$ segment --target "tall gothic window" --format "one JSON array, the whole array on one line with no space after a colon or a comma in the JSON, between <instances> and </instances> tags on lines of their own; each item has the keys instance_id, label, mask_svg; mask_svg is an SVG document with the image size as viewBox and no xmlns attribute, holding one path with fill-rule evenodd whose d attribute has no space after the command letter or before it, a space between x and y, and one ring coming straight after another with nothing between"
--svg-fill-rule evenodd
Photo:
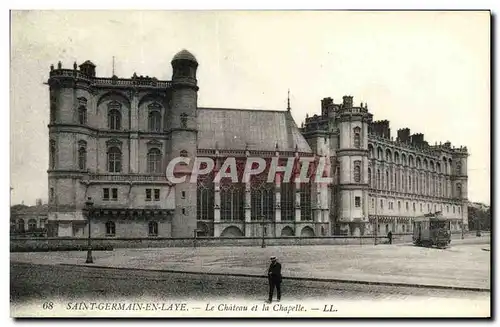
<instances>
[{"instance_id":1,"label":"tall gothic window","mask_svg":"<svg viewBox=\"0 0 500 327\"><path fill-rule=\"evenodd\" d=\"M372 181L371 170L372 169L368 168L368 184L371 189L372 187Z\"/></svg>"},{"instance_id":2,"label":"tall gothic window","mask_svg":"<svg viewBox=\"0 0 500 327\"><path fill-rule=\"evenodd\" d=\"M460 176L461 174L461 163L459 162L457 162L456 167L456 174Z\"/></svg>"},{"instance_id":3,"label":"tall gothic window","mask_svg":"<svg viewBox=\"0 0 500 327\"><path fill-rule=\"evenodd\" d=\"M361 148L361 144L360 129L359 127L355 127L354 130L354 147L357 148Z\"/></svg>"},{"instance_id":4,"label":"tall gothic window","mask_svg":"<svg viewBox=\"0 0 500 327\"><path fill-rule=\"evenodd\" d=\"M86 169L87 153L85 144L82 142L79 147L78 154L78 165L80 170L84 170Z\"/></svg>"},{"instance_id":5,"label":"tall gothic window","mask_svg":"<svg viewBox=\"0 0 500 327\"><path fill-rule=\"evenodd\" d=\"M307 183L303 183L300 187L300 198L301 218L299 218L303 221L307 221L312 220L311 196L311 184Z\"/></svg>"},{"instance_id":6,"label":"tall gothic window","mask_svg":"<svg viewBox=\"0 0 500 327\"><path fill-rule=\"evenodd\" d=\"M117 147L111 147L108 151L108 172L117 173L117 172L121 172L121 163L122 155L120 149Z\"/></svg>"},{"instance_id":7,"label":"tall gothic window","mask_svg":"<svg viewBox=\"0 0 500 327\"><path fill-rule=\"evenodd\" d=\"M150 173L160 173L161 171L161 153L159 149L155 148L149 150L147 159L148 171Z\"/></svg>"},{"instance_id":8,"label":"tall gothic window","mask_svg":"<svg viewBox=\"0 0 500 327\"><path fill-rule=\"evenodd\" d=\"M49 153L49 161L50 169L55 169L56 165L56 144L54 140L50 140Z\"/></svg>"},{"instance_id":9,"label":"tall gothic window","mask_svg":"<svg viewBox=\"0 0 500 327\"><path fill-rule=\"evenodd\" d=\"M274 209L275 200L274 183L267 183L265 176L260 176L252 180L251 185L251 220L262 220L263 218L270 221L274 221L275 213L275 207Z\"/></svg>"},{"instance_id":10,"label":"tall gothic window","mask_svg":"<svg viewBox=\"0 0 500 327\"><path fill-rule=\"evenodd\" d=\"M231 180L225 183L221 183L220 189L221 209L221 221L239 221L244 220L244 199L245 187L243 183L231 183Z\"/></svg>"},{"instance_id":11,"label":"tall gothic window","mask_svg":"<svg viewBox=\"0 0 500 327\"><path fill-rule=\"evenodd\" d=\"M462 195L462 188L461 183L457 183L457 197L461 197Z\"/></svg>"},{"instance_id":12,"label":"tall gothic window","mask_svg":"<svg viewBox=\"0 0 500 327\"><path fill-rule=\"evenodd\" d=\"M361 181L361 162L359 161L355 161L354 164L354 182L356 183L360 183Z\"/></svg>"},{"instance_id":13,"label":"tall gothic window","mask_svg":"<svg viewBox=\"0 0 500 327\"><path fill-rule=\"evenodd\" d=\"M390 182L389 177L390 176L388 171L386 171L386 187L384 188L389 189Z\"/></svg>"},{"instance_id":14,"label":"tall gothic window","mask_svg":"<svg viewBox=\"0 0 500 327\"><path fill-rule=\"evenodd\" d=\"M149 112L148 121L149 131L156 132L160 132L161 130L161 115L160 111L155 110Z\"/></svg>"},{"instance_id":15,"label":"tall gothic window","mask_svg":"<svg viewBox=\"0 0 500 327\"><path fill-rule=\"evenodd\" d=\"M80 106L78 110L79 124L84 125L87 123L87 110L85 106Z\"/></svg>"},{"instance_id":16,"label":"tall gothic window","mask_svg":"<svg viewBox=\"0 0 500 327\"><path fill-rule=\"evenodd\" d=\"M294 202L295 197L294 188L295 188L293 183L281 183L281 221L293 221L295 218L295 213Z\"/></svg>"},{"instance_id":17,"label":"tall gothic window","mask_svg":"<svg viewBox=\"0 0 500 327\"><path fill-rule=\"evenodd\" d=\"M197 187L197 220L214 220L214 203L215 205L214 196L214 189L213 178L212 174L198 176Z\"/></svg>"}]
</instances>

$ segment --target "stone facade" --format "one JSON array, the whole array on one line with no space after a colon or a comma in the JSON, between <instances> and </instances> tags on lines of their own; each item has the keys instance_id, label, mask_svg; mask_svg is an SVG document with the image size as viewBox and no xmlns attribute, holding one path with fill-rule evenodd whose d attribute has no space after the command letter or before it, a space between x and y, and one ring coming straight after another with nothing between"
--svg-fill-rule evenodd
<instances>
[{"instance_id":1,"label":"stone facade","mask_svg":"<svg viewBox=\"0 0 500 327\"><path fill-rule=\"evenodd\" d=\"M425 141L423 133L410 135L410 130L406 128L398 130L398 136L395 140L391 135L388 120L374 122L367 105L353 106L352 96L344 96L342 104L335 104L331 98L322 99L322 114L307 118L302 131L314 150L328 154L332 161L334 180L330 216L334 226L334 233L348 235L385 235L390 231L394 233L405 233L412 232L412 218L435 212L441 212L443 216L450 219L452 231L468 230L467 211L467 161L468 153L466 147L452 147L450 143L430 145Z\"/></svg>"},{"instance_id":2,"label":"stone facade","mask_svg":"<svg viewBox=\"0 0 500 327\"><path fill-rule=\"evenodd\" d=\"M198 108L197 59L184 49L173 57L172 63L173 73L171 82L135 75L128 79L96 77L96 65L88 61L64 70L61 63L51 69L48 83L50 99L49 150L49 225L58 237L88 237L88 219L91 219L91 236L108 238L193 237L195 232L201 236L228 237L294 236L307 237L337 234L358 235L392 232L409 232L411 218L432 211L442 211L447 217L467 223L467 150L452 148L449 144L430 146L425 143L421 134L409 135L409 130L401 130L396 141L391 138L387 121L373 122L367 106L354 106L352 96L344 96L342 104L334 104L331 98L322 99L322 113L306 119L304 127L298 128L291 115L291 108L281 111L211 108ZM201 156L214 158L217 172L226 158L234 157L239 168L247 157L257 157L277 161L284 167L283 159L309 157L316 163L321 157L327 164L326 172L333 178L333 183L283 183L279 177L272 183L264 182L260 175L249 181L232 184L224 180L218 182L200 177L196 183L189 183L189 169L180 168L177 172L188 177L186 182L174 185L166 179L165 170L168 163L175 157L195 158ZM86 212L86 203L91 197L93 210Z\"/></svg>"}]
</instances>

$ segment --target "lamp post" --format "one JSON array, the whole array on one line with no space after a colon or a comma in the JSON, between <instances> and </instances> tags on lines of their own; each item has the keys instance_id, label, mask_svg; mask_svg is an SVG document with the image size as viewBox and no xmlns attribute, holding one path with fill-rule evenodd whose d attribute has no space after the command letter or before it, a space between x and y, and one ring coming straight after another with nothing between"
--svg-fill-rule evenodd
<instances>
[{"instance_id":1,"label":"lamp post","mask_svg":"<svg viewBox=\"0 0 500 327\"><path fill-rule=\"evenodd\" d=\"M93 263L92 251L91 238L91 217L93 205L94 204L91 197L89 197L85 203L85 209L87 217L88 223L88 247L86 263L88 264Z\"/></svg>"},{"instance_id":2,"label":"lamp post","mask_svg":"<svg viewBox=\"0 0 500 327\"><path fill-rule=\"evenodd\" d=\"M262 222L261 220L262 230L262 242L261 247L264 248L266 247L265 240L265 226L266 222L265 220L265 216L262 216Z\"/></svg>"}]
</instances>

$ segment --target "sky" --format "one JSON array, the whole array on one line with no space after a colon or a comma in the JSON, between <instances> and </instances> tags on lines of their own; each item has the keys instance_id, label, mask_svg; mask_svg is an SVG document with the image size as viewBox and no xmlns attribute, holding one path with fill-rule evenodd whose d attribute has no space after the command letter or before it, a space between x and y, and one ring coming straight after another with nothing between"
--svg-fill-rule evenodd
<instances>
[{"instance_id":1,"label":"sky","mask_svg":"<svg viewBox=\"0 0 500 327\"><path fill-rule=\"evenodd\" d=\"M11 17L10 126L10 143L11 203L34 204L37 198L47 199L49 96L47 82L50 65L61 61L64 69L91 59L99 76L110 77L113 71L113 55L115 59L115 75L127 79L133 74L154 76L163 80L171 80L171 58L182 49L187 49L195 55L199 63L197 76L199 85L198 107L243 108L285 110L289 88L293 116L298 125L309 115L320 114L320 99L331 96L337 104L344 95L353 95L355 104L367 103L375 120L389 119L392 136L396 136L398 129L408 127L412 133L423 133L430 144L449 141L455 146L467 146L470 154L468 162L468 200L490 204L490 16L488 12L440 12L284 11L280 12L266 11L237 12L225 11L13 11Z\"/></svg>"}]
</instances>

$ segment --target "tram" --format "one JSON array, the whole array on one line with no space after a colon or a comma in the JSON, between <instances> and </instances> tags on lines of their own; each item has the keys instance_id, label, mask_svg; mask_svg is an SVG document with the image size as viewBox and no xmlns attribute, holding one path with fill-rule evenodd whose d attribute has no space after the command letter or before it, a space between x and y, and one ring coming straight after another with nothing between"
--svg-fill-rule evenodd
<instances>
[{"instance_id":1,"label":"tram","mask_svg":"<svg viewBox=\"0 0 500 327\"><path fill-rule=\"evenodd\" d=\"M451 243L451 237L450 220L442 216L441 212L437 212L435 213L427 214L421 217L414 218L413 223L413 244L420 246L446 248Z\"/></svg>"}]
</instances>

